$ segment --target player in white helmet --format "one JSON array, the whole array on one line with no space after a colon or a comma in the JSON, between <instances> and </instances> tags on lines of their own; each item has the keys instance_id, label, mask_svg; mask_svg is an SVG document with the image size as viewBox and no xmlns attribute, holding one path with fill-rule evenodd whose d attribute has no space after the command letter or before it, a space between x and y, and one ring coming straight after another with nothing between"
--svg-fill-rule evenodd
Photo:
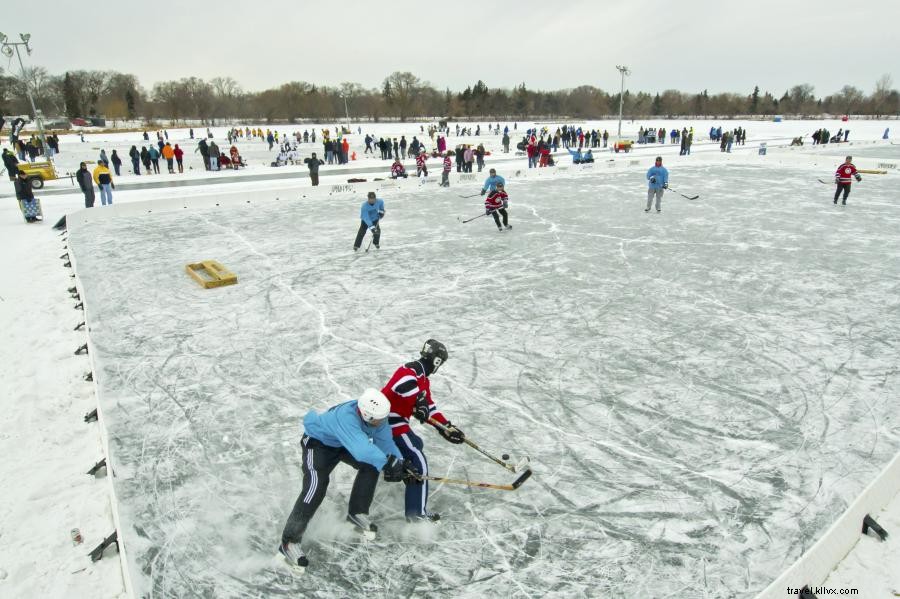
<instances>
[{"instance_id":1,"label":"player in white helmet","mask_svg":"<svg viewBox=\"0 0 900 599\"><path fill-rule=\"evenodd\" d=\"M303 418L304 434L302 438L303 480L302 489L284 528L279 551L292 566L304 569L308 564L307 557L301 548L301 540L307 526L324 498L329 482L330 474L340 461L358 470L350 495L347 519L357 531L372 539L378 531L368 516L380 470L387 482L401 482L407 473L403 457L393 440L387 419L390 409L390 402L379 390L369 388L365 390L360 398L336 405L323 413L311 411Z\"/></svg>"}]
</instances>

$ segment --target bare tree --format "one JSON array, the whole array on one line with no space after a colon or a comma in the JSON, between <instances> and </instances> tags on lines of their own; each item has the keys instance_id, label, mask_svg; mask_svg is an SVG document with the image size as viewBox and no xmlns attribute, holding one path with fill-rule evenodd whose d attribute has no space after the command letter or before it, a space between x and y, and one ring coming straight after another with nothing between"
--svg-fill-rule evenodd
<instances>
[{"instance_id":1,"label":"bare tree","mask_svg":"<svg viewBox=\"0 0 900 599\"><path fill-rule=\"evenodd\" d=\"M422 81L410 72L394 72L384 80L383 93L386 103L393 108L401 121L405 122L407 118L413 111L416 95L423 85Z\"/></svg>"}]
</instances>

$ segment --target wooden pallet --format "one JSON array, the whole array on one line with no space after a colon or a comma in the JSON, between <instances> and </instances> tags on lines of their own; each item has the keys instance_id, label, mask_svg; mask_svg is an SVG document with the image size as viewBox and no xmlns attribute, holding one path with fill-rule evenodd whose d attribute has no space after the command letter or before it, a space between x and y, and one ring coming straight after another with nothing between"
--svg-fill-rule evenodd
<instances>
[{"instance_id":1,"label":"wooden pallet","mask_svg":"<svg viewBox=\"0 0 900 599\"><path fill-rule=\"evenodd\" d=\"M237 284L238 281L236 275L231 272L218 262L213 260L208 260L197 263L193 263L186 265L186 272L199 284L206 289Z\"/></svg>"}]
</instances>

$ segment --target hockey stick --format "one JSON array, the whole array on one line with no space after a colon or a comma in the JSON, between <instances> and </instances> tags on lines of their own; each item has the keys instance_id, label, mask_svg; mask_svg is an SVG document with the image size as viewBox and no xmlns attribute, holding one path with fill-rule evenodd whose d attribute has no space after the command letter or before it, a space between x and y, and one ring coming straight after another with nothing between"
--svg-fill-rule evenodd
<instances>
[{"instance_id":1,"label":"hockey stick","mask_svg":"<svg viewBox=\"0 0 900 599\"><path fill-rule=\"evenodd\" d=\"M821 179L818 179L818 183L819 182L823 184L829 185L834 184L833 182L829 182Z\"/></svg>"},{"instance_id":2,"label":"hockey stick","mask_svg":"<svg viewBox=\"0 0 900 599\"><path fill-rule=\"evenodd\" d=\"M366 254L369 250L372 243L373 239L374 238L370 237L368 242L365 248L365 252Z\"/></svg>"},{"instance_id":3,"label":"hockey stick","mask_svg":"<svg viewBox=\"0 0 900 599\"><path fill-rule=\"evenodd\" d=\"M467 199L477 197L483 194L478 193L480 194L468 195L459 195L460 199L461 198Z\"/></svg>"},{"instance_id":4,"label":"hockey stick","mask_svg":"<svg viewBox=\"0 0 900 599\"><path fill-rule=\"evenodd\" d=\"M530 469L524 471L517 479L510 484L501 484L473 481L461 479L453 479L426 475L424 476L408 471L411 477L421 481L427 480L447 484L464 485L462 486L501 490L512 491L517 489L533 474Z\"/></svg>"},{"instance_id":5,"label":"hockey stick","mask_svg":"<svg viewBox=\"0 0 900 599\"><path fill-rule=\"evenodd\" d=\"M667 188L672 191L689 200L694 200L699 198L701 196L697 195L691 196L677 192L678 191L673 188L669 187Z\"/></svg>"},{"instance_id":6,"label":"hockey stick","mask_svg":"<svg viewBox=\"0 0 900 599\"><path fill-rule=\"evenodd\" d=\"M467 223L472 221L478 218L480 218L489 214L491 214L486 212L475 217L464 220L460 220L461 223ZM458 219L459 221L459 216Z\"/></svg>"},{"instance_id":7,"label":"hockey stick","mask_svg":"<svg viewBox=\"0 0 900 599\"><path fill-rule=\"evenodd\" d=\"M494 462L510 471L514 473L517 472L517 467L502 460L488 453L482 449L475 443L464 436L463 442ZM437 428L445 432L448 432L447 427L433 418L429 418L427 422Z\"/></svg>"}]
</instances>

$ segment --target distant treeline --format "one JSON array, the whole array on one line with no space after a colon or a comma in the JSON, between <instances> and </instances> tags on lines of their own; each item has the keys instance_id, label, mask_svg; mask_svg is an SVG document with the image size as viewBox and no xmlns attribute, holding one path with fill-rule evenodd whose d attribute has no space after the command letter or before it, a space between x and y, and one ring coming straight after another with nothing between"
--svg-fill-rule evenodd
<instances>
[{"instance_id":1,"label":"distant treeline","mask_svg":"<svg viewBox=\"0 0 900 599\"><path fill-rule=\"evenodd\" d=\"M386 77L380 89L367 89L356 83L347 82L335 87L295 81L259 92L247 92L231 77L218 77L207 80L193 77L157 83L150 91L141 86L136 76L112 71L70 71L54 76L41 66L26 70L26 77L0 70L0 114L31 114L25 90L26 80L44 116L90 117L102 116L111 121L143 119L177 122L187 120L209 123L230 119L250 121L344 121L346 108L352 120L402 120L441 117L453 119L478 118L503 119L550 118L596 119L618 114L620 96L589 85L554 91L531 90L524 83L511 89L490 88L481 80L462 91L439 90L409 72L395 72ZM777 114L810 116L847 115L897 116L900 112L900 96L888 74L879 78L870 94L848 84L831 95L817 97L809 84L796 85L779 96L756 86L747 93L694 93L671 90L655 93L625 91L624 113L627 118L705 116L724 117Z\"/></svg>"}]
</instances>

